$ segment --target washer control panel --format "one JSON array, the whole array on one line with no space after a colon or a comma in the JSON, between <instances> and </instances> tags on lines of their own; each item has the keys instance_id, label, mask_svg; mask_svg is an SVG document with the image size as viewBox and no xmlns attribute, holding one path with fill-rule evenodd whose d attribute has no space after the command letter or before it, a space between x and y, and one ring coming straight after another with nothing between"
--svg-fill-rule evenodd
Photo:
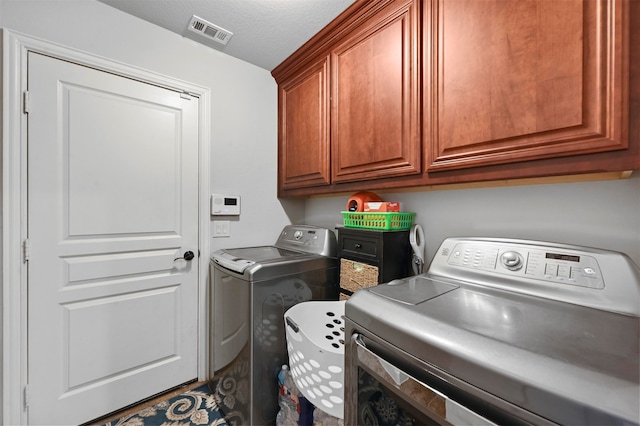
<instances>
[{"instance_id":1,"label":"washer control panel","mask_svg":"<svg viewBox=\"0 0 640 426\"><path fill-rule=\"evenodd\" d=\"M324 228L307 225L287 225L281 232L275 244L276 247L293 250L301 251L306 253L315 254L331 257L336 257L337 253L337 241L335 235L331 230Z\"/></svg>"},{"instance_id":2,"label":"washer control panel","mask_svg":"<svg viewBox=\"0 0 640 426\"><path fill-rule=\"evenodd\" d=\"M568 250L548 249L543 249L534 246L522 245L515 246L488 242L460 242L451 249L445 248L448 253L440 253L448 256L447 262L450 266L468 268L536 279L556 283L574 285L595 289L604 289L604 281L597 261L593 256Z\"/></svg>"},{"instance_id":3,"label":"washer control panel","mask_svg":"<svg viewBox=\"0 0 640 426\"><path fill-rule=\"evenodd\" d=\"M286 242L308 246L312 246L317 245L319 240L321 239L322 235L315 230L305 230L298 229L294 230L286 230L281 233L279 240L280 243Z\"/></svg>"}]
</instances>

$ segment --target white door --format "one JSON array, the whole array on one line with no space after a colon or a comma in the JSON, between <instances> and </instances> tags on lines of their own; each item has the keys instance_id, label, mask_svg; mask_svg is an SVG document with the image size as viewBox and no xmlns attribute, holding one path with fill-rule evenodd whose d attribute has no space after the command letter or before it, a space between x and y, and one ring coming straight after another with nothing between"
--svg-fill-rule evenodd
<instances>
[{"instance_id":1,"label":"white door","mask_svg":"<svg viewBox=\"0 0 640 426\"><path fill-rule=\"evenodd\" d=\"M30 244L28 266L28 415L30 424L80 424L197 377L198 235L198 100L170 90L35 53L28 54L28 239ZM179 259L187 249L197 254L192 261Z\"/></svg>"}]
</instances>

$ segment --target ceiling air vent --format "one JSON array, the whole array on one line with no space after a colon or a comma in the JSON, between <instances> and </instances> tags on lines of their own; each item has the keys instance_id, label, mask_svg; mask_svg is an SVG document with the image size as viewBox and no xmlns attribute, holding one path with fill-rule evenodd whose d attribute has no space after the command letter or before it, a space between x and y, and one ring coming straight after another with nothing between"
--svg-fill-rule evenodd
<instances>
[{"instance_id":1,"label":"ceiling air vent","mask_svg":"<svg viewBox=\"0 0 640 426\"><path fill-rule=\"evenodd\" d=\"M198 17L195 15L193 15L189 24L188 27L189 30L202 35L211 39L221 44L226 45L229 41L233 35L233 33Z\"/></svg>"}]
</instances>

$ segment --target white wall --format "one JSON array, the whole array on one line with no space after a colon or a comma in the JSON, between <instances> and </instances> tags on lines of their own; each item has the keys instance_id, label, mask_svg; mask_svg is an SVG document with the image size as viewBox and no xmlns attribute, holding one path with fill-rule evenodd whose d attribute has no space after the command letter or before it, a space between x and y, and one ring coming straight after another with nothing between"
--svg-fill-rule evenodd
<instances>
[{"instance_id":1,"label":"white wall","mask_svg":"<svg viewBox=\"0 0 640 426\"><path fill-rule=\"evenodd\" d=\"M281 204L277 197L277 87L269 72L124 13L95 0L0 0L0 28L11 30L91 54L208 88L211 94L210 117L210 192L236 194L242 196L242 215L231 223L231 238L212 238L208 241L211 251L221 248L268 244L273 243L283 226L290 223L300 223L304 217L304 201L286 201ZM2 414L4 403L0 405L0 419Z\"/></svg>"},{"instance_id":2,"label":"white wall","mask_svg":"<svg viewBox=\"0 0 640 426\"><path fill-rule=\"evenodd\" d=\"M211 249L273 243L284 224L303 221L304 202L286 202L281 204L277 199L277 86L268 71L232 57L129 15L95 0L0 0L0 27L13 30L124 63L210 88L211 94L211 192L236 194L242 196L242 215L237 219L231 219L231 237L210 239Z\"/></svg>"},{"instance_id":3,"label":"white wall","mask_svg":"<svg viewBox=\"0 0 640 426\"><path fill-rule=\"evenodd\" d=\"M382 194L382 198L388 201L400 201L404 211L412 211L417 213L415 222L424 227L427 250L426 260L430 261L443 239L450 236L476 236L518 238L567 243L608 249L627 253L636 264L640 266L640 171L635 171L629 179L612 181L506 187L478 189L432 191L416 193ZM311 199L306 202L306 223L330 227L343 223L340 211L344 211L348 196Z\"/></svg>"}]
</instances>

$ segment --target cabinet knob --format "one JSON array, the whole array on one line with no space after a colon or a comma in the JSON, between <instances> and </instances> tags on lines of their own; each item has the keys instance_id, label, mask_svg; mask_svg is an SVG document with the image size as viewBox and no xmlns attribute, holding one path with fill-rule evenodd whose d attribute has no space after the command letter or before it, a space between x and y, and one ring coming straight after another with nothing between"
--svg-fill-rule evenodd
<instances>
[{"instance_id":1,"label":"cabinet knob","mask_svg":"<svg viewBox=\"0 0 640 426\"><path fill-rule=\"evenodd\" d=\"M355 246L356 249L358 249L362 248L362 245L360 243L356 243Z\"/></svg>"}]
</instances>

